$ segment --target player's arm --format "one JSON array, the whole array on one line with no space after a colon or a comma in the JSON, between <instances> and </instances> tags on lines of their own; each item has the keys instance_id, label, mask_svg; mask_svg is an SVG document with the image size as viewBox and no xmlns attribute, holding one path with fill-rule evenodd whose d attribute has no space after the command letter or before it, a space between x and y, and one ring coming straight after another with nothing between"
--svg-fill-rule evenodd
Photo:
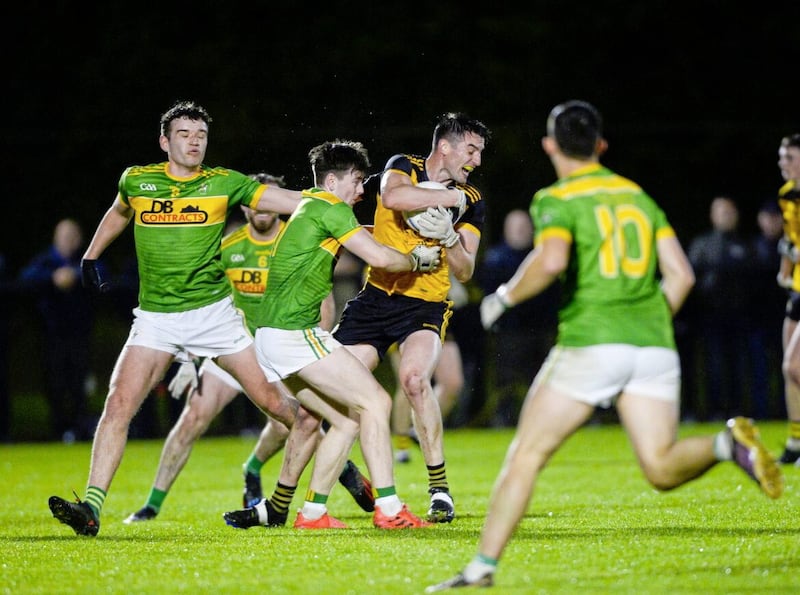
<instances>
[{"instance_id":1,"label":"player's arm","mask_svg":"<svg viewBox=\"0 0 800 595\"><path fill-rule=\"evenodd\" d=\"M674 235L657 239L657 252L660 272L662 277L661 287L674 316L685 301L695 283L695 275L690 262L679 241Z\"/></svg>"},{"instance_id":2,"label":"player's arm","mask_svg":"<svg viewBox=\"0 0 800 595\"><path fill-rule=\"evenodd\" d=\"M381 201L386 208L399 211L408 211L437 206L449 207L457 206L462 212L467 200L462 190L456 188L440 189L419 187L413 183L408 175L390 170L383 175L381 182Z\"/></svg>"},{"instance_id":3,"label":"player's arm","mask_svg":"<svg viewBox=\"0 0 800 595\"><path fill-rule=\"evenodd\" d=\"M301 199L301 192L284 188L277 185L266 185L255 208L257 210L273 211L282 214L292 214Z\"/></svg>"},{"instance_id":4,"label":"player's arm","mask_svg":"<svg viewBox=\"0 0 800 595\"><path fill-rule=\"evenodd\" d=\"M441 248L437 246L430 247L422 245L417 245L411 253L406 254L378 242L373 237L366 229L361 228L345 240L342 245L372 267L384 269L393 272L413 271L417 270L425 272L435 269L439 263Z\"/></svg>"},{"instance_id":5,"label":"player's arm","mask_svg":"<svg viewBox=\"0 0 800 595\"><path fill-rule=\"evenodd\" d=\"M332 291L321 303L320 312L321 317L320 326L323 329L328 331L332 330L336 322L335 315L336 313L334 295Z\"/></svg>"},{"instance_id":6,"label":"player's arm","mask_svg":"<svg viewBox=\"0 0 800 595\"><path fill-rule=\"evenodd\" d=\"M495 292L483 298L480 307L481 321L484 328L489 330L505 310L542 292L554 282L566 269L569 262L571 242L563 237L554 235L545 238L525 258L509 281L499 286Z\"/></svg>"},{"instance_id":7,"label":"player's arm","mask_svg":"<svg viewBox=\"0 0 800 595\"><path fill-rule=\"evenodd\" d=\"M525 301L539 294L549 287L566 269L569 262L571 243L562 237L558 236L551 236L543 239L539 245L527 255L510 280L505 285L505 298L509 306Z\"/></svg>"},{"instance_id":8,"label":"player's arm","mask_svg":"<svg viewBox=\"0 0 800 595\"><path fill-rule=\"evenodd\" d=\"M467 228L462 227L461 230L455 229L459 236L459 242L446 249L446 257L450 271L459 282L465 283L471 279L475 271L475 267L480 238L474 233Z\"/></svg>"},{"instance_id":9,"label":"player's arm","mask_svg":"<svg viewBox=\"0 0 800 595\"><path fill-rule=\"evenodd\" d=\"M123 203L118 195L112 205L106 212L98 225L93 237L82 257L87 260L96 260L104 251L124 230L127 226L134 213L133 209Z\"/></svg>"},{"instance_id":10,"label":"player's arm","mask_svg":"<svg viewBox=\"0 0 800 595\"><path fill-rule=\"evenodd\" d=\"M98 264L98 259L103 252L126 227L134 213L133 209L123 203L118 193L112 205L106 212L100 222L80 262L82 284L85 288L95 292L104 293L111 289L110 283L104 279L102 267Z\"/></svg>"},{"instance_id":11,"label":"player's arm","mask_svg":"<svg viewBox=\"0 0 800 595\"><path fill-rule=\"evenodd\" d=\"M791 289L793 282L793 273L794 267L797 262L800 255L799 251L787 237L783 236L778 243L778 252L780 255L780 264L777 279L779 286Z\"/></svg>"}]
</instances>

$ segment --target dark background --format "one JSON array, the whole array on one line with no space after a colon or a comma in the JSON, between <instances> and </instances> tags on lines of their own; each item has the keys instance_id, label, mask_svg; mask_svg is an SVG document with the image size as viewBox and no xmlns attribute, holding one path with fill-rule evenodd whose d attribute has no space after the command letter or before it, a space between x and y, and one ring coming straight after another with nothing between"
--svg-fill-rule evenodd
<instances>
[{"instance_id":1,"label":"dark background","mask_svg":"<svg viewBox=\"0 0 800 595\"><path fill-rule=\"evenodd\" d=\"M534 191L554 181L554 173L539 144L550 107L572 97L591 101L603 112L610 146L603 163L641 184L662 205L685 245L708 226L708 207L715 194L730 194L740 203L744 231L755 231L755 211L782 183L776 163L780 137L799 131L798 32L800 2L747 3L744 9L726 1L532 1L523 9L463 2L376 3L356 2L298 3L224 2L92 3L32 0L6 8L2 41L4 106L2 124L5 202L0 249L12 274L49 243L55 223L65 215L79 219L89 237L115 196L117 181L125 166L163 161L157 142L159 116L177 99L193 99L205 106L214 118L206 162L249 173L259 170L285 175L290 188L311 186L307 149L327 139L346 138L364 141L377 171L394 152L428 153L435 118L444 111L462 110L484 121L494 131L482 165L470 178L487 200L488 216L482 247L499 240L504 214L514 207L527 208ZM10 380L12 395L39 391L37 340L28 307L11 313ZM117 318L100 325L96 361L99 400L129 322ZM133 253L130 227L104 254L112 266Z\"/></svg>"},{"instance_id":2,"label":"dark background","mask_svg":"<svg viewBox=\"0 0 800 595\"><path fill-rule=\"evenodd\" d=\"M375 170L395 151L428 153L434 118L443 111L463 110L484 121L495 133L480 168L470 179L481 188L490 208L484 246L498 238L504 212L517 205L526 208L535 189L553 182L553 173L539 146L547 113L554 104L573 97L593 101L604 113L610 149L604 163L642 184L664 207L684 242L707 226L708 203L716 193L732 193L741 203L746 226L763 200L774 195L781 182L776 163L780 137L800 129L797 115L799 2L771 2L734 10L730 2L704 0L690 3L656 1L533 1L522 11L452 2L292 4L225 2L100 3L96 6L34 0L15 7L6 17L4 74L6 103L3 135L7 198L1 248L15 268L49 241L53 225L61 216L77 216L90 234L114 197L117 179L125 166L161 161L164 156L157 144L159 115L176 99L193 99L204 105L214 118L207 162L249 172L261 169L284 175L292 188L311 185L306 153L313 144L336 137L359 139L368 146ZM128 250L129 232L109 250L109 258Z\"/></svg>"}]
</instances>

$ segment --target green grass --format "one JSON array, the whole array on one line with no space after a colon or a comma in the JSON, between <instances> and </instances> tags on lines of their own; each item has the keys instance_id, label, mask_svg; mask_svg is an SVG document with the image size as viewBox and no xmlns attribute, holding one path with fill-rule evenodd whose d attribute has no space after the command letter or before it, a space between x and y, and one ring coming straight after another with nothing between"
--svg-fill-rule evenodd
<instances>
[{"instance_id":1,"label":"green grass","mask_svg":"<svg viewBox=\"0 0 800 595\"><path fill-rule=\"evenodd\" d=\"M455 522L425 530L384 532L371 528L371 517L363 513L340 486L335 487L328 505L334 515L351 525L343 531L305 532L290 528L235 530L223 524L221 513L241 506L241 468L254 440L236 437L202 438L168 497L157 520L130 526L120 521L143 504L155 472L162 441L131 441L106 501L98 538L79 537L51 517L46 500L52 493L69 498L73 488L83 497L91 445L23 444L0 446L0 548L0 593L292 593L383 594L422 593L426 585L444 580L462 568L474 553L485 514L488 496L512 434L505 430L449 430L446 435L449 477L458 512ZM800 582L800 470L785 466L787 488L782 499L773 501L762 495L755 484L731 464L720 464L704 477L673 492L657 493L644 482L620 427L612 424L585 427L565 445L542 475L527 514L501 560L494 593L797 593ZM424 466L418 449L409 465L396 465L398 491L414 512L422 514L428 506ZM785 431L785 422L760 423L765 442L777 450ZM281 460L274 459L263 470L264 491L271 492ZM288 523L301 505L309 473L303 475ZM683 435L713 431L717 426L700 424L684 426ZM356 448L354 459L364 465Z\"/></svg>"}]
</instances>

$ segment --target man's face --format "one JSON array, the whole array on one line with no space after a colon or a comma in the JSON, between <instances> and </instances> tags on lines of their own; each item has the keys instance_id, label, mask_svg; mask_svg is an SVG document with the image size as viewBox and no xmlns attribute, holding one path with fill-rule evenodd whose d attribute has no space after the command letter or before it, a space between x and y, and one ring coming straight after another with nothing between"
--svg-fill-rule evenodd
<instances>
[{"instance_id":1,"label":"man's face","mask_svg":"<svg viewBox=\"0 0 800 595\"><path fill-rule=\"evenodd\" d=\"M792 146L780 146L779 152L778 166L785 181L793 180L797 183L800 183L800 148Z\"/></svg>"},{"instance_id":2,"label":"man's face","mask_svg":"<svg viewBox=\"0 0 800 595\"><path fill-rule=\"evenodd\" d=\"M363 184L365 177L363 172L352 169L340 179L334 177L335 181L332 192L341 200L352 206L360 199L364 192Z\"/></svg>"},{"instance_id":3,"label":"man's face","mask_svg":"<svg viewBox=\"0 0 800 595\"><path fill-rule=\"evenodd\" d=\"M161 136L161 146L168 154L170 160L186 168L195 168L200 166L204 160L208 141L208 126L203 120L192 120L184 117L171 121L168 137Z\"/></svg>"},{"instance_id":4,"label":"man's face","mask_svg":"<svg viewBox=\"0 0 800 595\"><path fill-rule=\"evenodd\" d=\"M445 141L446 144L444 154L444 165L452 180L459 183L466 183L469 175L475 168L481 165L482 157L482 152L485 147L485 140L479 135L468 131L461 140L453 143Z\"/></svg>"},{"instance_id":5,"label":"man's face","mask_svg":"<svg viewBox=\"0 0 800 595\"><path fill-rule=\"evenodd\" d=\"M266 211L254 210L247 207L242 207L245 216L252 228L257 232L261 234L266 234L276 226L279 218L278 214L272 211Z\"/></svg>"}]
</instances>

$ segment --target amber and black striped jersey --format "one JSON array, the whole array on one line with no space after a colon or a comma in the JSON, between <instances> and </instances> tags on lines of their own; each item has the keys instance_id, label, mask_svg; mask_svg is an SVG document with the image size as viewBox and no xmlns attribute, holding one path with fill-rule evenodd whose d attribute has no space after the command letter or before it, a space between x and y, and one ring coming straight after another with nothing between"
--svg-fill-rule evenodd
<instances>
[{"instance_id":1,"label":"amber and black striped jersey","mask_svg":"<svg viewBox=\"0 0 800 595\"><path fill-rule=\"evenodd\" d=\"M391 295L395 293L434 302L442 301L446 299L450 286L449 273L446 259L442 257L442 265L433 273L406 272L398 273L391 273L383 269L368 268L367 282ZM370 178L365 185L364 202L370 201L372 197L367 195L368 191L375 196L374 225L373 232L376 240L407 254L417 245L421 243L435 245L436 241L423 238L405 223L401 212L392 210L383 206L377 182ZM461 229L466 227L480 238L485 220L485 205L479 190L470 184L455 184L458 188L465 192L467 199L467 209L455 224L455 229ZM383 173L390 171L408 176L414 184L429 180L425 167L425 157L403 154L398 154L389 159Z\"/></svg>"},{"instance_id":2,"label":"amber and black striped jersey","mask_svg":"<svg viewBox=\"0 0 800 595\"><path fill-rule=\"evenodd\" d=\"M800 248L800 188L797 187L793 180L789 180L778 190L778 201L783 217L784 236L790 240L795 247ZM796 291L800 291L800 267L794 266L792 277L792 290Z\"/></svg>"}]
</instances>

